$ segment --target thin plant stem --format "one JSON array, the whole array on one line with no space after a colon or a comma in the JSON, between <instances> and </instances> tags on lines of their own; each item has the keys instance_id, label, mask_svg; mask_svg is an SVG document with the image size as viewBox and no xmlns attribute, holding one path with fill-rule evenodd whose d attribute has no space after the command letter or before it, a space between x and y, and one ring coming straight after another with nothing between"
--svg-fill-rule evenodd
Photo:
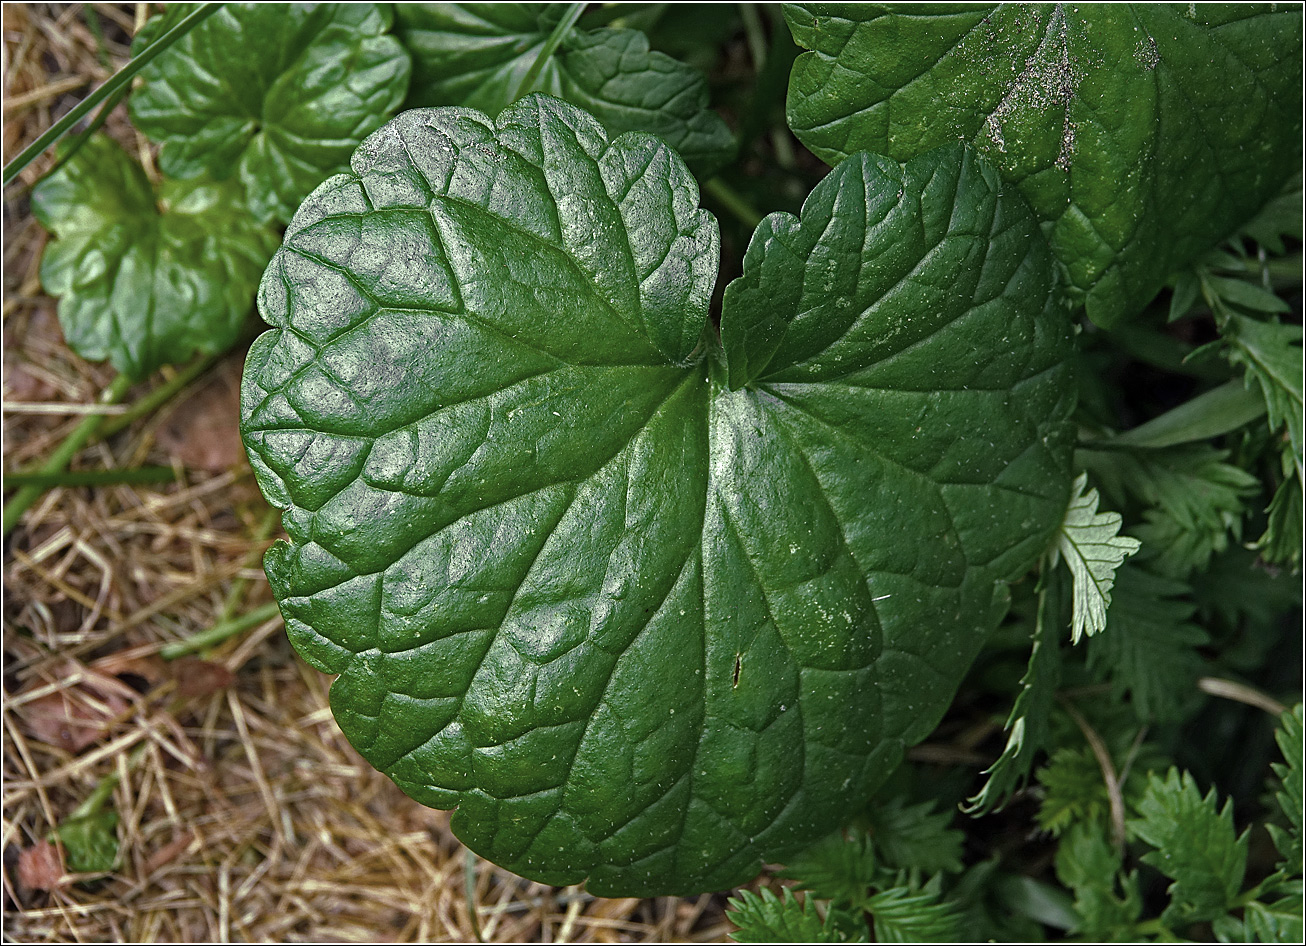
<instances>
[{"instance_id":1,"label":"thin plant stem","mask_svg":"<svg viewBox=\"0 0 1306 946\"><path fill-rule=\"evenodd\" d=\"M99 438L108 438L126 428L138 419L153 413L157 409L176 395L220 360L225 352L215 354L198 356L184 366L170 379L152 390L131 405L127 411L108 420L99 431Z\"/></svg>"},{"instance_id":2,"label":"thin plant stem","mask_svg":"<svg viewBox=\"0 0 1306 946\"><path fill-rule=\"evenodd\" d=\"M279 519L279 509L269 508L260 522L252 538L253 547L246 564L255 565L263 551L262 547ZM233 581L220 613L219 621L229 621L242 603L245 592L249 584L249 580L238 576Z\"/></svg>"},{"instance_id":3,"label":"thin plant stem","mask_svg":"<svg viewBox=\"0 0 1306 946\"><path fill-rule=\"evenodd\" d=\"M19 471L5 475L6 486L26 487L31 486L46 490L63 487L93 487L117 485L173 482L178 478L177 471L170 467L158 466L149 466L123 469L77 471L63 471L56 473L28 472Z\"/></svg>"},{"instance_id":4,"label":"thin plant stem","mask_svg":"<svg viewBox=\"0 0 1306 946\"><path fill-rule=\"evenodd\" d=\"M159 652L161 657L166 660L173 660L203 650L211 648L258 625L280 615L279 606L274 602L270 602L237 618L220 622L209 628L184 639L167 644Z\"/></svg>"},{"instance_id":5,"label":"thin plant stem","mask_svg":"<svg viewBox=\"0 0 1306 946\"><path fill-rule=\"evenodd\" d=\"M739 12L744 28L746 40L754 67L755 73L761 73L765 67L767 57L768 45L757 6L752 3L739 3Z\"/></svg>"},{"instance_id":6,"label":"thin plant stem","mask_svg":"<svg viewBox=\"0 0 1306 946\"><path fill-rule=\"evenodd\" d=\"M466 849L464 859L464 876L465 898L468 913L475 938L478 943L485 942L479 920L476 893L476 855L470 849Z\"/></svg>"},{"instance_id":7,"label":"thin plant stem","mask_svg":"<svg viewBox=\"0 0 1306 946\"><path fill-rule=\"evenodd\" d=\"M544 43L526 75L513 94L512 100L515 101L531 91L548 61L579 18L585 7L585 3L574 3L569 6Z\"/></svg>"},{"instance_id":8,"label":"thin plant stem","mask_svg":"<svg viewBox=\"0 0 1306 946\"><path fill-rule=\"evenodd\" d=\"M1112 838L1114 846L1118 851L1123 849L1125 841L1125 808L1121 781L1116 772L1110 753L1101 737L1069 700L1061 696L1060 701L1063 707L1079 728L1087 741L1100 768L1108 795Z\"/></svg>"},{"instance_id":9,"label":"thin plant stem","mask_svg":"<svg viewBox=\"0 0 1306 946\"><path fill-rule=\"evenodd\" d=\"M73 127L99 104L129 85L132 79L149 63L197 25L221 7L222 3L202 3L169 30L153 42L47 130L3 168L3 184L7 185L29 164L57 142Z\"/></svg>"},{"instance_id":10,"label":"thin plant stem","mask_svg":"<svg viewBox=\"0 0 1306 946\"><path fill-rule=\"evenodd\" d=\"M106 421L103 415L88 415L72 431L40 467L39 472L47 474L55 474L63 472L79 450L88 443ZM37 485L28 485L21 488L3 508L3 535L7 536L30 507L45 491L45 487ZM100 400L101 404L113 404L119 402L133 383L126 375L119 374L102 394Z\"/></svg>"},{"instance_id":11,"label":"thin plant stem","mask_svg":"<svg viewBox=\"0 0 1306 946\"><path fill-rule=\"evenodd\" d=\"M117 105L126 97L131 88L125 86L104 102L95 117L81 133L73 140L71 145L64 149L48 173L52 174L68 162L95 133L101 127Z\"/></svg>"},{"instance_id":12,"label":"thin plant stem","mask_svg":"<svg viewBox=\"0 0 1306 946\"><path fill-rule=\"evenodd\" d=\"M719 177L715 177L703 184L703 190L749 229L754 229L764 217L750 205L747 200L727 184Z\"/></svg>"},{"instance_id":13,"label":"thin plant stem","mask_svg":"<svg viewBox=\"0 0 1306 946\"><path fill-rule=\"evenodd\" d=\"M1272 697L1248 685L1225 679L1213 677L1203 677L1198 682L1198 689L1210 695L1246 704L1260 709L1274 716L1281 716L1288 708Z\"/></svg>"}]
</instances>

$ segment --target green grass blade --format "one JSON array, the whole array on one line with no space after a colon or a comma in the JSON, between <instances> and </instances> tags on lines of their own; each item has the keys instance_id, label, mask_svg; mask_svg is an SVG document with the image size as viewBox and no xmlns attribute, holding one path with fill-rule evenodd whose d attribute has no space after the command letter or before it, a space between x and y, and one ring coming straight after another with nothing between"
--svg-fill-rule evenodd
<instances>
[{"instance_id":1,"label":"green grass blade","mask_svg":"<svg viewBox=\"0 0 1306 946\"><path fill-rule=\"evenodd\" d=\"M171 29L143 50L121 69L70 111L3 168L3 184L8 185L24 168L58 141L78 122L102 102L128 86L131 80L150 62L193 28L221 7L222 3L205 3L199 5Z\"/></svg>"},{"instance_id":2,"label":"green grass blade","mask_svg":"<svg viewBox=\"0 0 1306 946\"><path fill-rule=\"evenodd\" d=\"M585 7L584 3L575 3L570 6L550 33L527 74L518 87L513 98L514 102L531 91L548 61L579 18Z\"/></svg>"},{"instance_id":3,"label":"green grass blade","mask_svg":"<svg viewBox=\"0 0 1306 946\"><path fill-rule=\"evenodd\" d=\"M177 480L177 471L170 467L150 466L120 469L76 471L53 473L31 472L15 472L4 474L4 487L50 489L60 487L94 487L131 484L130 485L172 482Z\"/></svg>"},{"instance_id":4,"label":"green grass blade","mask_svg":"<svg viewBox=\"0 0 1306 946\"><path fill-rule=\"evenodd\" d=\"M1234 379L1134 428L1094 446L1122 446L1146 448L1161 448L1207 439L1236 430L1265 413L1265 404L1258 392L1248 390L1241 379Z\"/></svg>"}]
</instances>

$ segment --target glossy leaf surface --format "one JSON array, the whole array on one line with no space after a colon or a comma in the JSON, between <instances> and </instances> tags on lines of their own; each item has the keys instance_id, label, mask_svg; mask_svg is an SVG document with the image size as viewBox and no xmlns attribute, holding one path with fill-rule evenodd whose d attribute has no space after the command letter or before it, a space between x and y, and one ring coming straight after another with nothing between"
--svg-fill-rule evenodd
<instances>
[{"instance_id":1,"label":"glossy leaf surface","mask_svg":"<svg viewBox=\"0 0 1306 946\"><path fill-rule=\"evenodd\" d=\"M656 134L673 147L697 173L708 173L726 163L734 153L733 137L721 117L709 108L707 79L697 70L650 48L643 32L631 29L569 29L530 89L521 87L540 54L562 10L563 4L402 4L397 9L399 34L414 56L414 79L408 104L422 106L465 105L495 115L518 95L534 91L548 92L588 111L613 135L635 130Z\"/></svg>"},{"instance_id":2,"label":"glossy leaf surface","mask_svg":"<svg viewBox=\"0 0 1306 946\"><path fill-rule=\"evenodd\" d=\"M196 352L215 353L232 346L253 306L261 274L278 245L274 233L250 219L238 182L166 181L156 193L140 166L111 139L100 135L90 140L56 172L42 180L32 191L32 213L54 237L43 252L40 273L45 291L60 298L58 313L68 344L87 360L109 359L117 370L137 380L163 364L182 362Z\"/></svg>"},{"instance_id":3,"label":"glossy leaf surface","mask_svg":"<svg viewBox=\"0 0 1306 946\"><path fill-rule=\"evenodd\" d=\"M791 75L787 117L802 142L832 164L861 149L904 159L958 139L970 141L1030 201L1072 287L1094 321L1107 327L1143 308L1168 277L1252 218L1301 165L1302 6L1245 4L1030 5L797 4L786 6L786 17L797 43L812 52L799 56Z\"/></svg>"},{"instance_id":4,"label":"glossy leaf surface","mask_svg":"<svg viewBox=\"0 0 1306 946\"><path fill-rule=\"evenodd\" d=\"M274 328L252 347L243 384L243 435L263 491L284 513L289 542L275 545L264 561L294 644L313 665L337 675L331 702L341 727L363 754L420 802L457 810L452 826L469 846L510 869L554 885L587 881L597 895L697 892L728 887L839 825L934 725L1005 603L1004 582L1030 567L1053 536L1069 497L1068 322L1055 301L1052 260L1026 207L960 147L907 164L861 157L838 168L811 195L800 218L776 214L764 221L725 300L723 352L706 312L718 268L717 228L682 161L659 139L631 133L611 141L591 117L553 98L531 94L497 119L457 107L406 112L363 143L349 173L330 179L302 206L263 281L260 309Z\"/></svg>"},{"instance_id":5,"label":"glossy leaf surface","mask_svg":"<svg viewBox=\"0 0 1306 946\"><path fill-rule=\"evenodd\" d=\"M248 192L251 209L260 220L286 222L307 194L329 175L344 169L358 143L398 109L408 88L411 60L397 40L387 34L393 17L388 6L368 3L300 4L228 3L140 73L145 83L130 99L131 117L137 128L162 146L158 162L163 173L178 178L238 176ZM133 49L140 49L187 12L184 4L175 4L165 15L150 20L134 40Z\"/></svg>"}]
</instances>

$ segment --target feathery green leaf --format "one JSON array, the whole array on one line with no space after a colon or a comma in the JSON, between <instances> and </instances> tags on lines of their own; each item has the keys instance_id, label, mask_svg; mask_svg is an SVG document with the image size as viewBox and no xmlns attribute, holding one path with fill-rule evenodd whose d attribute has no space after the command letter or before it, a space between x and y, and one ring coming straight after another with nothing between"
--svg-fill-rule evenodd
<instances>
[{"instance_id":1,"label":"feathery green leaf","mask_svg":"<svg viewBox=\"0 0 1306 946\"><path fill-rule=\"evenodd\" d=\"M1209 641L1206 632L1192 620L1195 610L1186 584L1149 573L1129 562L1118 571L1113 603L1105 631L1088 641L1088 666L1101 679L1109 680L1117 699L1127 693L1140 721L1173 721L1179 719L1197 695L1196 682L1205 665L1196 649Z\"/></svg>"},{"instance_id":2,"label":"feathery green leaf","mask_svg":"<svg viewBox=\"0 0 1306 946\"><path fill-rule=\"evenodd\" d=\"M1234 907L1245 873L1249 835L1238 836L1234 829L1231 799L1218 811L1215 789L1202 796L1192 776L1172 768L1164 777L1153 773L1138 809L1139 817L1128 822L1132 833L1157 849L1144 855L1141 859L1175 881L1169 888L1171 902L1161 917L1164 922L1187 923L1216 919Z\"/></svg>"},{"instance_id":3,"label":"feathery green leaf","mask_svg":"<svg viewBox=\"0 0 1306 946\"><path fill-rule=\"evenodd\" d=\"M1080 474L1072 488L1072 497L1051 551L1051 568L1063 557L1074 580L1072 626L1072 643L1077 643L1084 634L1092 635L1104 629L1116 570L1126 557L1137 551L1140 544L1137 539L1119 535L1122 519L1118 513L1097 511L1099 499L1097 489L1087 489L1087 474Z\"/></svg>"},{"instance_id":4,"label":"feathery green leaf","mask_svg":"<svg viewBox=\"0 0 1306 946\"><path fill-rule=\"evenodd\" d=\"M799 899L786 887L779 898L768 888L758 893L745 889L728 901L727 917L739 928L730 934L735 942L832 943L844 941L835 927L833 914L827 914L824 920L820 917L811 898Z\"/></svg>"}]
</instances>

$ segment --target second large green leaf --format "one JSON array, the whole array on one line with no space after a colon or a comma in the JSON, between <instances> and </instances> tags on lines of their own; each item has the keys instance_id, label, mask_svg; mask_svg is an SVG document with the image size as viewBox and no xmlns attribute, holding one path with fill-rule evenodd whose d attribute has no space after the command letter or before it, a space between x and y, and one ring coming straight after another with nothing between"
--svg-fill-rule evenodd
<instances>
[{"instance_id":1,"label":"second large green leaf","mask_svg":"<svg viewBox=\"0 0 1306 946\"><path fill-rule=\"evenodd\" d=\"M414 77L408 105L467 105L494 115L524 92L545 91L589 111L613 136L628 131L644 131L663 137L699 175L710 173L725 164L734 154L734 139L722 118L708 107L708 83L698 70L652 49L643 33L632 29L566 29L558 48L546 59L530 89L522 87L564 12L566 5L541 3L509 4L466 3L462 4L401 4L397 9L399 35L414 58Z\"/></svg>"},{"instance_id":2,"label":"second large green leaf","mask_svg":"<svg viewBox=\"0 0 1306 946\"><path fill-rule=\"evenodd\" d=\"M239 176L254 214L260 221L287 222L300 202L326 177L343 169L360 141L379 126L400 106L408 87L411 59L395 38L387 35L393 15L389 5L365 3L322 4L228 3L141 71L142 85L130 98L131 117L136 127L161 145L159 164L163 173L178 178ZM188 4L174 4L164 15L149 20L132 44L139 53L188 13Z\"/></svg>"},{"instance_id":3,"label":"second large green leaf","mask_svg":"<svg viewBox=\"0 0 1306 946\"><path fill-rule=\"evenodd\" d=\"M278 245L275 232L250 218L240 185L234 181L165 181L155 189L138 163L108 136L93 136L57 170L37 184L32 193L32 213L53 236L42 253L40 276L45 290L59 299L58 314L67 342L83 359L109 359L118 371L138 381L165 364L184 361L196 352L220 353L235 343L250 314L261 274Z\"/></svg>"},{"instance_id":4,"label":"second large green leaf","mask_svg":"<svg viewBox=\"0 0 1306 946\"><path fill-rule=\"evenodd\" d=\"M1148 304L1167 278L1250 219L1301 165L1302 8L1300 4L1089 4L919 5L905 4L793 4L784 11L797 43L812 51L799 57L790 78L788 121L804 144L832 164L863 148L904 159L957 139L971 141L1030 202L1078 298L1094 321L1109 327Z\"/></svg>"},{"instance_id":5,"label":"second large green leaf","mask_svg":"<svg viewBox=\"0 0 1306 946\"><path fill-rule=\"evenodd\" d=\"M363 143L349 173L329 180L299 210L262 284L261 311L274 328L251 348L243 386L243 435L262 489L283 512L289 542L275 545L264 562L295 646L316 667L338 675L330 696L340 726L363 755L422 803L456 810L452 827L473 850L530 878L613 896L700 892L735 885L840 825L936 723L979 647L1004 610L1005 582L1022 574L1048 544L1069 498L1069 321L1056 299L1050 255L1026 206L959 145L903 165L862 155L847 161L811 193L800 218L772 214L753 237L742 277L726 290L721 344L706 311L718 270L717 229L680 157L651 135L608 137L594 119L556 99L532 94L493 120L465 108L410 110Z\"/></svg>"}]
</instances>

